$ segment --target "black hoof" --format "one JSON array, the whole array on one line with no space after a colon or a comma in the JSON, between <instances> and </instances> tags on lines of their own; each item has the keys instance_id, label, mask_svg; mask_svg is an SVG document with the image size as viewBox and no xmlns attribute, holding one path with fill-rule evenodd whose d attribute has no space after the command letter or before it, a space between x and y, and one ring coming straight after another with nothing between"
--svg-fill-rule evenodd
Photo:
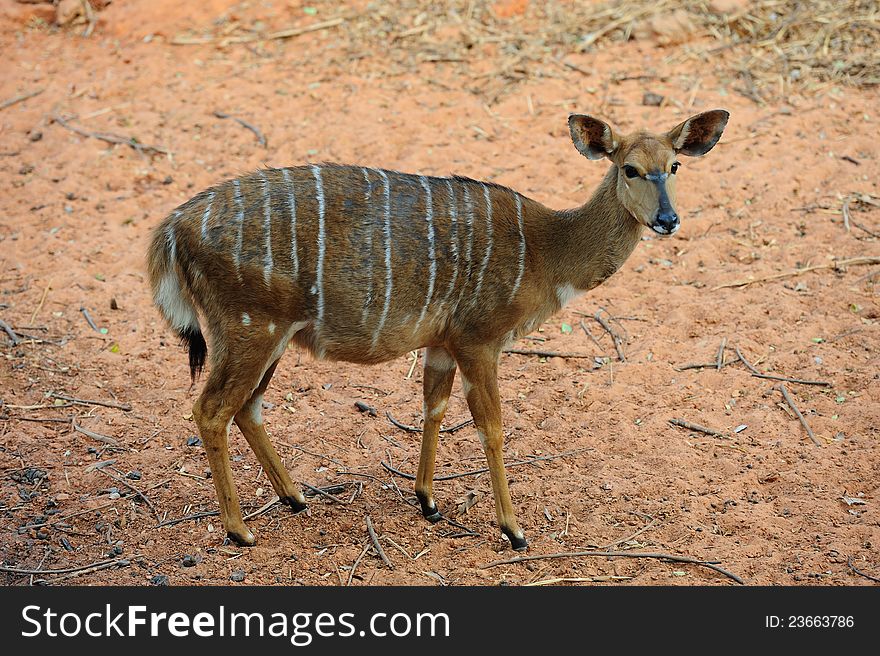
<instances>
[{"instance_id":1,"label":"black hoof","mask_svg":"<svg viewBox=\"0 0 880 656\"><path fill-rule=\"evenodd\" d=\"M427 500L421 497L417 494L423 516L427 520L432 523L436 523L442 520L444 518L435 505L429 504Z\"/></svg>"},{"instance_id":2,"label":"black hoof","mask_svg":"<svg viewBox=\"0 0 880 656\"><path fill-rule=\"evenodd\" d=\"M528 543L524 536L522 537L517 536L512 532L506 528L502 528L502 531L508 538L514 551L521 552L526 551L528 547Z\"/></svg>"},{"instance_id":3,"label":"black hoof","mask_svg":"<svg viewBox=\"0 0 880 656\"><path fill-rule=\"evenodd\" d=\"M241 547L253 547L255 544L255 537L251 534L239 535L231 532L227 532L227 540Z\"/></svg>"},{"instance_id":4,"label":"black hoof","mask_svg":"<svg viewBox=\"0 0 880 656\"><path fill-rule=\"evenodd\" d=\"M294 513L299 513L307 509L307 504L298 500L292 496L286 496L279 499L282 504L287 506L291 508Z\"/></svg>"}]
</instances>

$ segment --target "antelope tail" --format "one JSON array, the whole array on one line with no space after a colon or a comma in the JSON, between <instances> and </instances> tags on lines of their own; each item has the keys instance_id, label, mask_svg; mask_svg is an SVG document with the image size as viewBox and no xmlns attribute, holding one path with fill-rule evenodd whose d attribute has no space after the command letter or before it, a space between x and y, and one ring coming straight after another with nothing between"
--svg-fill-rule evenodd
<instances>
[{"instance_id":1,"label":"antelope tail","mask_svg":"<svg viewBox=\"0 0 880 656\"><path fill-rule=\"evenodd\" d=\"M175 225L176 215L168 218L156 229L148 251L147 266L154 302L162 315L181 340L181 344L188 350L191 378L194 382L204 366L207 353L207 346L199 323L195 305L177 260L177 247L175 233Z\"/></svg>"}]
</instances>

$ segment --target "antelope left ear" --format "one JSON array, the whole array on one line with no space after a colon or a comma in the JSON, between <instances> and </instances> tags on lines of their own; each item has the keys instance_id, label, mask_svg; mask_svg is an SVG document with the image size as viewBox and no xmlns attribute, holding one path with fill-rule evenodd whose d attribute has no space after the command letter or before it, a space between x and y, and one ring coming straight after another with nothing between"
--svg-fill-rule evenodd
<instances>
[{"instance_id":1,"label":"antelope left ear","mask_svg":"<svg viewBox=\"0 0 880 656\"><path fill-rule=\"evenodd\" d=\"M729 118L729 114L726 110L716 109L693 116L666 133L676 152L690 156L702 156L712 149L721 136Z\"/></svg>"}]
</instances>

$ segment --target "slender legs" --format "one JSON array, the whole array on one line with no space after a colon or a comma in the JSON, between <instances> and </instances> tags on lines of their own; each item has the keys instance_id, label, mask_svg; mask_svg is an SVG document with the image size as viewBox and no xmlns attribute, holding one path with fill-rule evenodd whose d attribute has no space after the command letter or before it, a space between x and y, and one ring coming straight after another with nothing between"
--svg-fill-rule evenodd
<instances>
[{"instance_id":1,"label":"slender legs","mask_svg":"<svg viewBox=\"0 0 880 656\"><path fill-rule=\"evenodd\" d=\"M494 350L483 350L467 353L456 353L456 358L462 374L462 384L487 460L495 503L497 520L502 531L508 538L514 550L521 551L527 549L527 542L517 522L511 500L503 459L503 439L500 398L497 384L498 352Z\"/></svg>"},{"instance_id":2,"label":"slender legs","mask_svg":"<svg viewBox=\"0 0 880 656\"><path fill-rule=\"evenodd\" d=\"M420 504L423 515L431 522L436 522L442 519L433 498L433 478L439 429L446 410L455 374L456 363L444 348L432 348L425 349L424 388L424 423L421 450L415 486L415 492Z\"/></svg>"},{"instance_id":3,"label":"slender legs","mask_svg":"<svg viewBox=\"0 0 880 656\"><path fill-rule=\"evenodd\" d=\"M278 349L284 346L277 339L271 342L227 342L221 356L213 364L207 382L192 411L203 441L219 503L221 519L229 537L240 545L251 546L255 541L253 534L244 523L229 461L228 444L228 432L233 419L237 423L267 474L274 488L282 500L297 511L305 507L305 500L299 488L290 479L274 449L269 442L262 421L262 396L274 372L278 359Z\"/></svg>"},{"instance_id":4,"label":"slender legs","mask_svg":"<svg viewBox=\"0 0 880 656\"><path fill-rule=\"evenodd\" d=\"M289 506L296 512L306 509L306 502L299 486L292 481L270 441L263 423L262 412L262 403L263 395L273 375L279 360L277 360L270 365L258 387L254 391L250 398L234 416L234 420L261 464L281 502Z\"/></svg>"},{"instance_id":5,"label":"slender legs","mask_svg":"<svg viewBox=\"0 0 880 656\"><path fill-rule=\"evenodd\" d=\"M442 519L433 497L433 478L439 430L447 405L456 370L456 360L462 375L462 385L489 467L498 524L516 551L527 549L527 542L517 522L512 505L503 459L503 438L500 400L497 383L498 351L491 349L456 354L455 361L444 348L427 348L425 354L424 387L425 415L421 451L415 486L415 491L423 514L431 523Z\"/></svg>"}]
</instances>

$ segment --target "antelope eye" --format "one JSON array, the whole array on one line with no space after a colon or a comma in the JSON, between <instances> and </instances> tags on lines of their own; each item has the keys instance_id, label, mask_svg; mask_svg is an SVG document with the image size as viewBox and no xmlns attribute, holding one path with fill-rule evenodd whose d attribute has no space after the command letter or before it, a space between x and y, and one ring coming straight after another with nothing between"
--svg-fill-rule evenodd
<instances>
[{"instance_id":1,"label":"antelope eye","mask_svg":"<svg viewBox=\"0 0 880 656\"><path fill-rule=\"evenodd\" d=\"M627 178L634 178L640 176L636 168L630 165L626 165L624 168L624 172Z\"/></svg>"},{"instance_id":2,"label":"antelope eye","mask_svg":"<svg viewBox=\"0 0 880 656\"><path fill-rule=\"evenodd\" d=\"M674 175L677 171L680 165L680 163L678 162L674 162L671 166L671 173Z\"/></svg>"}]
</instances>

